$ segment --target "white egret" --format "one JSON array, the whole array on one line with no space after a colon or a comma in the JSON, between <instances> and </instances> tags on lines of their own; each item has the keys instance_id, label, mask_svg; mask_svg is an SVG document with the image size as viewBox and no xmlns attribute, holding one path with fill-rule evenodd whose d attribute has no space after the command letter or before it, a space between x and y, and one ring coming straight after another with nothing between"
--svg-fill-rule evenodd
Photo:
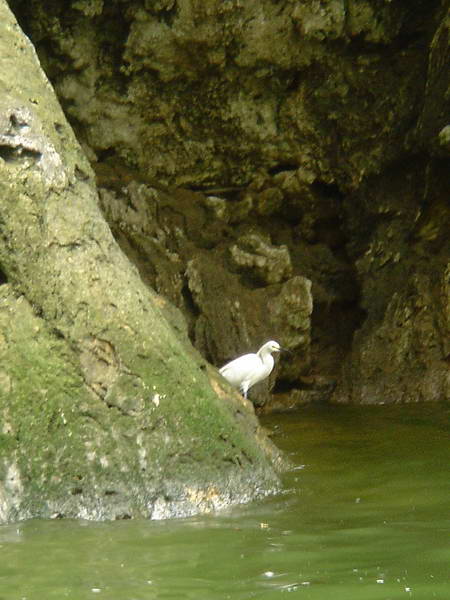
<instances>
[{"instance_id":1,"label":"white egret","mask_svg":"<svg viewBox=\"0 0 450 600\"><path fill-rule=\"evenodd\" d=\"M246 399L248 390L254 385L269 376L274 366L274 360L271 353L283 351L277 341L268 341L259 349L257 353L250 353L239 357L224 365L219 371L224 378L234 387L240 390Z\"/></svg>"}]
</instances>

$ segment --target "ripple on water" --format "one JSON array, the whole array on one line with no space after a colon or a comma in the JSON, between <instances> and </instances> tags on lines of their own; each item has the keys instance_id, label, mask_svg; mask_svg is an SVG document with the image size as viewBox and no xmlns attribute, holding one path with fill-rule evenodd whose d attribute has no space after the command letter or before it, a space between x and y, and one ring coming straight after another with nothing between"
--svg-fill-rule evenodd
<instances>
[{"instance_id":1,"label":"ripple on water","mask_svg":"<svg viewBox=\"0 0 450 600\"><path fill-rule=\"evenodd\" d=\"M110 523L88 523L80 521L35 521L0 527L0 600L48 600L102 598L106 600L159 600L164 599L237 600L278 598L287 592L306 600L394 600L411 597L417 600L450 599L449 566L448 466L450 457L448 407L352 408L332 407L327 410L307 407L294 415L272 416L264 424L274 431L274 440L294 461L292 470L285 474L285 490L282 494L217 514L169 522L125 521Z\"/></svg>"}]
</instances>

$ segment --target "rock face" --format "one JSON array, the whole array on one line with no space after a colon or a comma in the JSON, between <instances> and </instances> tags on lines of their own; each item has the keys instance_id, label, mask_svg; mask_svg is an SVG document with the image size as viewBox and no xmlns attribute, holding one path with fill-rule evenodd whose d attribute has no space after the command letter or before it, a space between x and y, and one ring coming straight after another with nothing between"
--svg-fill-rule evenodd
<instances>
[{"instance_id":1,"label":"rock face","mask_svg":"<svg viewBox=\"0 0 450 600\"><path fill-rule=\"evenodd\" d=\"M446 399L449 395L448 266L448 193L446 188L449 163L448 104L448 2L444 0L397 2L374 0L260 2L172 0L158 2L85 0L45 3L40 0L11 0L11 5L34 44L65 111L98 176L103 210L122 248L136 263L143 278L183 311L188 320L190 337L206 357L218 364L273 337L295 350L294 361L278 365L275 392L289 397L368 403Z\"/></svg>"},{"instance_id":2,"label":"rock face","mask_svg":"<svg viewBox=\"0 0 450 600\"><path fill-rule=\"evenodd\" d=\"M229 214L218 209L217 199L211 209L211 199L201 194L183 190L169 192L133 182L119 190L100 188L100 204L116 238L129 258L138 265L142 277L149 286L157 289L188 317L190 337L203 356L216 365L220 365L246 351L255 351L255 347L277 334L284 346L296 352L294 359L283 360L275 371L279 379L296 382L309 365L310 328L312 308L311 281L293 272L287 246L273 244L263 227L254 227L251 233L240 235L229 221ZM260 384L252 396L258 406L269 401L268 390L274 382L273 378Z\"/></svg>"},{"instance_id":3,"label":"rock face","mask_svg":"<svg viewBox=\"0 0 450 600\"><path fill-rule=\"evenodd\" d=\"M251 405L223 386L214 370L210 369L190 345L180 317L163 298L148 289L116 243L100 211L91 168L81 150L32 49L5 3L0 1L0 195L2 199L0 227L0 522L29 517L58 515L101 519L140 516L156 518L189 514L239 502L275 489L278 481L273 467L281 459L260 430Z\"/></svg>"}]
</instances>

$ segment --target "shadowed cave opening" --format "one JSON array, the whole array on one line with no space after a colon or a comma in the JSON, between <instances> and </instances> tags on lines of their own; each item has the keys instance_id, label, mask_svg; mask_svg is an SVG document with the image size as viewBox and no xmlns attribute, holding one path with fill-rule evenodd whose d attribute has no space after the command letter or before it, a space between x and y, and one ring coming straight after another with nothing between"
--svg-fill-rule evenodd
<instances>
[{"instance_id":1,"label":"shadowed cave opening","mask_svg":"<svg viewBox=\"0 0 450 600\"><path fill-rule=\"evenodd\" d=\"M6 284L7 283L7 279L6 275L3 270L1 264L0 266L0 285Z\"/></svg>"}]
</instances>

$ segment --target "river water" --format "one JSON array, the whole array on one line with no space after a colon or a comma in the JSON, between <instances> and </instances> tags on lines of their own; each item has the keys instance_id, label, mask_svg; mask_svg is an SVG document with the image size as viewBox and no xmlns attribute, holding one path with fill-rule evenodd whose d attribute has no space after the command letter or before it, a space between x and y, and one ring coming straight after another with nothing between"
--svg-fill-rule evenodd
<instances>
[{"instance_id":1,"label":"river water","mask_svg":"<svg viewBox=\"0 0 450 600\"><path fill-rule=\"evenodd\" d=\"M92 523L80 521L32 521L0 527L0 600L160 600L213 600L282 599L286 595L303 600L450 600L450 431L448 406L416 407L306 407L294 414L272 416L263 422L272 433L274 442L288 454L294 467L284 476L284 491L279 495L217 514L167 522L135 521Z\"/></svg>"}]
</instances>

